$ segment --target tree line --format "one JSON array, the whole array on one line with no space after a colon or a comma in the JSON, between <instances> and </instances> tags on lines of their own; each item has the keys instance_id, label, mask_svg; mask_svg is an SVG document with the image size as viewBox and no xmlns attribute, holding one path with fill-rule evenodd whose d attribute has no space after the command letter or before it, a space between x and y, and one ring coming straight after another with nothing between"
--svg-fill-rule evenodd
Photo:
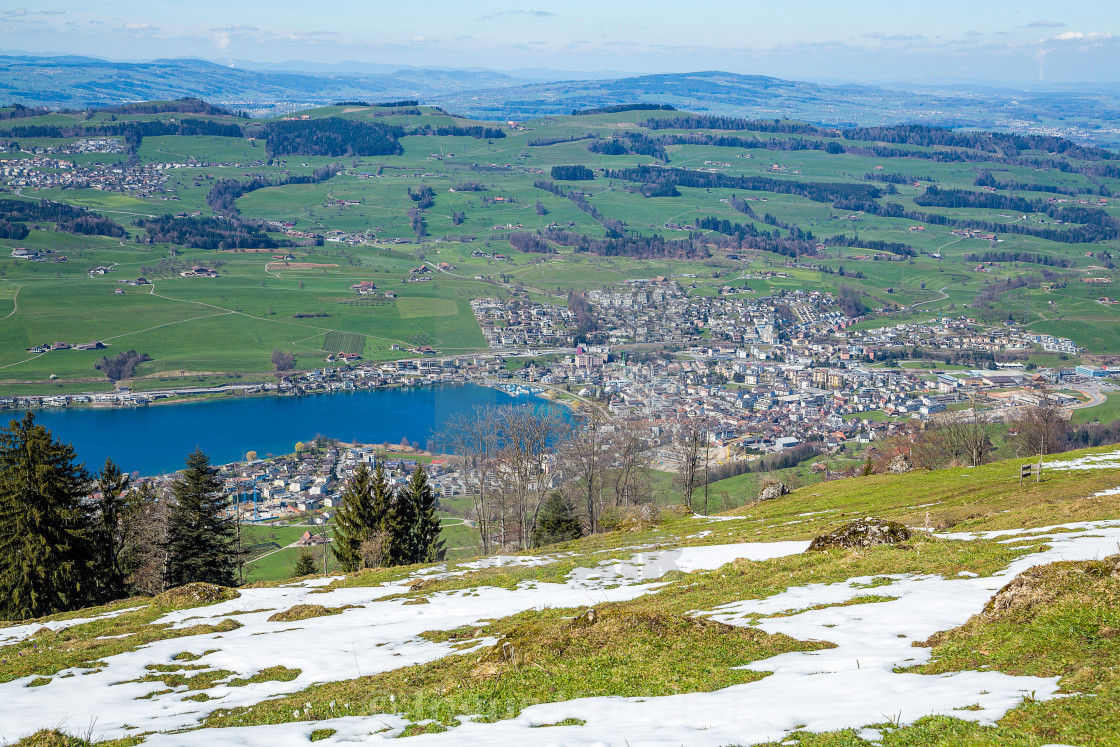
<instances>
[{"instance_id":1,"label":"tree line","mask_svg":"<svg viewBox=\"0 0 1120 747\"><path fill-rule=\"evenodd\" d=\"M195 118L182 118L176 122L166 122L158 120L113 122L96 125L76 125L70 126L48 125L24 125L6 130L5 134L14 138L62 138L110 136L122 136L130 152L134 152L141 144L144 137L169 136L215 136L240 138L244 136L241 126L235 123Z\"/></svg>"},{"instance_id":2,"label":"tree line","mask_svg":"<svg viewBox=\"0 0 1120 747\"><path fill-rule=\"evenodd\" d=\"M1051 267L1068 268L1072 266L1071 262L1067 259L1046 255L1017 251L987 251L982 254L972 253L965 255L965 261L970 262L991 263L1020 262L1043 265Z\"/></svg>"},{"instance_id":3,"label":"tree line","mask_svg":"<svg viewBox=\"0 0 1120 747\"><path fill-rule=\"evenodd\" d=\"M527 140L526 145L532 147L537 147L546 146L570 142L577 142L582 140L599 138L599 132L588 132L582 135L558 136L551 136L531 138Z\"/></svg>"},{"instance_id":4,"label":"tree line","mask_svg":"<svg viewBox=\"0 0 1120 747\"><path fill-rule=\"evenodd\" d=\"M774 119L770 120L737 118L727 116L691 114L676 118L651 118L641 122L640 126L653 130L664 129L696 130L703 129L764 132L769 133L800 134L816 135L823 134L834 134L834 131L822 130L810 124L792 120Z\"/></svg>"},{"instance_id":5,"label":"tree line","mask_svg":"<svg viewBox=\"0 0 1120 747\"><path fill-rule=\"evenodd\" d=\"M863 177L865 180L896 184L909 184L916 181L937 182L938 180L929 175L917 176L912 176L900 173L884 172L866 172Z\"/></svg>"},{"instance_id":6,"label":"tree line","mask_svg":"<svg viewBox=\"0 0 1120 747\"><path fill-rule=\"evenodd\" d=\"M595 239L579 233L554 228L543 231L543 237L560 245L573 247L577 253L588 253L600 256L623 256L637 258L662 258L691 259L706 258L711 255L707 248L688 239L671 240L658 236L647 237L637 234L613 238Z\"/></svg>"},{"instance_id":7,"label":"tree line","mask_svg":"<svg viewBox=\"0 0 1120 747\"><path fill-rule=\"evenodd\" d=\"M78 462L73 447L60 442L29 413L0 430L0 619L23 620L108 602L135 594L154 594L195 580L229 586L237 583L242 556L237 543L235 517L228 515L223 488L205 454L197 450L187 458L185 469L163 494L147 481L131 490L130 479L110 460L94 475Z\"/></svg>"},{"instance_id":8,"label":"tree line","mask_svg":"<svg viewBox=\"0 0 1120 747\"><path fill-rule=\"evenodd\" d=\"M744 224L713 216L705 216L695 219L694 224L697 229L713 231L733 237L737 240L737 247L760 251L765 251L791 257L806 256L815 256L819 254L818 244L827 247L853 247L885 252L904 257L916 256L916 251L911 246L898 242L850 238L843 234L819 239L810 231L803 230L795 225L788 225L789 237L783 237L778 230L770 231L759 229L752 224Z\"/></svg>"},{"instance_id":9,"label":"tree line","mask_svg":"<svg viewBox=\"0 0 1120 747\"><path fill-rule=\"evenodd\" d=\"M551 168L550 175L552 179L564 181L572 181L593 180L596 176L591 169L584 165L558 165Z\"/></svg>"},{"instance_id":10,"label":"tree line","mask_svg":"<svg viewBox=\"0 0 1120 747\"><path fill-rule=\"evenodd\" d=\"M298 155L340 157L353 156L399 155L404 151L398 139L405 135L405 130L400 126L350 120L333 117L311 120L292 120L272 122L265 124L261 131L267 140L266 147L269 156Z\"/></svg>"},{"instance_id":11,"label":"tree line","mask_svg":"<svg viewBox=\"0 0 1120 747\"><path fill-rule=\"evenodd\" d=\"M146 114L179 113L213 116L235 116L234 112L223 107L217 106L196 97L184 97L171 101L152 101L131 103L113 107L102 107L87 109L87 117L97 113L122 114Z\"/></svg>"},{"instance_id":12,"label":"tree line","mask_svg":"<svg viewBox=\"0 0 1120 747\"><path fill-rule=\"evenodd\" d=\"M925 147L952 147L1007 155L1013 157L1027 150L1059 154L1082 160L1116 160L1120 155L1097 147L1079 145L1067 139L1048 135L1030 135L974 130L963 131L917 124L902 124L897 125L843 129L842 134L845 139L911 145Z\"/></svg>"},{"instance_id":13,"label":"tree line","mask_svg":"<svg viewBox=\"0 0 1120 747\"><path fill-rule=\"evenodd\" d=\"M1066 195L1073 196L1098 193L1104 196L1110 196L1112 191L1103 185L1097 188L1091 187L1067 187L1058 185L1027 182L1012 180L1003 181L997 180L990 170L984 169L973 182L974 186L990 187L994 189L1010 191L1031 191Z\"/></svg>"},{"instance_id":14,"label":"tree line","mask_svg":"<svg viewBox=\"0 0 1120 747\"><path fill-rule=\"evenodd\" d=\"M380 462L371 471L366 463L361 463L343 491L334 521L335 535L330 548L342 571L351 572L366 568L433 562L443 559L445 550L440 535L441 523L437 512L438 503L421 464L415 468L407 486L397 490L391 487Z\"/></svg>"},{"instance_id":15,"label":"tree line","mask_svg":"<svg viewBox=\"0 0 1120 747\"><path fill-rule=\"evenodd\" d=\"M317 184L328 180L343 170L343 165L335 163L316 168L311 175L292 175L276 178L258 176L248 181L224 178L219 180L208 192L205 199L207 203L215 213L229 217L238 216L240 212L236 205L236 200L244 195L263 188L299 184Z\"/></svg>"},{"instance_id":16,"label":"tree line","mask_svg":"<svg viewBox=\"0 0 1120 747\"><path fill-rule=\"evenodd\" d=\"M685 169L647 166L638 166L629 168L607 170L605 176L610 179L643 183L665 182L680 187L719 189L740 189L802 196L817 202L832 202L843 199L874 200L884 195L878 187L865 184L826 182L802 182L776 179L768 177L737 176Z\"/></svg>"},{"instance_id":17,"label":"tree line","mask_svg":"<svg viewBox=\"0 0 1120 747\"><path fill-rule=\"evenodd\" d=\"M149 243L172 243L201 249L274 248L294 246L291 241L275 239L263 231L260 223L232 218L197 216L173 216L169 214L154 218L141 218L133 224L145 230Z\"/></svg>"},{"instance_id":18,"label":"tree line","mask_svg":"<svg viewBox=\"0 0 1120 747\"><path fill-rule=\"evenodd\" d=\"M662 139L651 138L639 132L616 132L610 138L603 140L597 139L588 144L587 148L589 152L605 155L646 155L667 163L669 159Z\"/></svg>"},{"instance_id":19,"label":"tree line","mask_svg":"<svg viewBox=\"0 0 1120 747\"><path fill-rule=\"evenodd\" d=\"M630 111L650 110L671 111L676 111L674 106L667 104L660 104L640 102L638 103L613 105L603 107L580 109L572 109L571 116L578 116L602 114L622 113Z\"/></svg>"},{"instance_id":20,"label":"tree line","mask_svg":"<svg viewBox=\"0 0 1120 747\"><path fill-rule=\"evenodd\" d=\"M57 230L73 234L110 236L116 238L122 238L126 235L124 230L119 224L105 217L82 208L45 200L0 199L0 233L7 233L7 238L20 239L25 238L28 234L26 226L21 226L16 222L53 222Z\"/></svg>"},{"instance_id":21,"label":"tree line","mask_svg":"<svg viewBox=\"0 0 1120 747\"><path fill-rule=\"evenodd\" d=\"M501 128L480 126L440 126L433 129L428 124L414 130L412 134L420 136L426 135L468 137L479 139L500 139L506 137L506 133Z\"/></svg>"},{"instance_id":22,"label":"tree line","mask_svg":"<svg viewBox=\"0 0 1120 747\"><path fill-rule=\"evenodd\" d=\"M406 100L371 103L364 101L354 100L352 101L338 101L331 105L336 106L359 106L366 107L389 108L414 107L419 105L419 100Z\"/></svg>"}]
</instances>

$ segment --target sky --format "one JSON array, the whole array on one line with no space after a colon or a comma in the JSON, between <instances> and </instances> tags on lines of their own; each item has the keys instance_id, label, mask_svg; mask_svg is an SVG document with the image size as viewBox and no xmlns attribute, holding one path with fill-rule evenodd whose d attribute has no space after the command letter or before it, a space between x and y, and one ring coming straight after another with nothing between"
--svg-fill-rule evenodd
<instances>
[{"instance_id":1,"label":"sky","mask_svg":"<svg viewBox=\"0 0 1120 747\"><path fill-rule=\"evenodd\" d=\"M1077 4L1035 0L932 0L920 4L903 0L713 0L694 2L658 0L568 0L562 3L489 2L336 0L323 4L292 0L193 0L175 3L127 0L42 0L34 6L0 0L0 52L87 55L119 60L196 57L228 64L300 61L335 64L351 61L387 65L517 70L526 68L642 73L714 70L828 82L1035 83L1116 82L1120 79L1120 4L1112 0L1083 0Z\"/></svg>"}]
</instances>

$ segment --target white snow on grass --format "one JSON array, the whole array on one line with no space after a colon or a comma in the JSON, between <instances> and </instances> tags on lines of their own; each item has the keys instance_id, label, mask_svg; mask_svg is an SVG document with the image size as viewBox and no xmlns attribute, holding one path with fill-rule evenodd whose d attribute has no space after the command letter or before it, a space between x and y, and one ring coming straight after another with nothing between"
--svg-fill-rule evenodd
<instances>
[{"instance_id":1,"label":"white snow on grass","mask_svg":"<svg viewBox=\"0 0 1120 747\"><path fill-rule=\"evenodd\" d=\"M739 558L761 560L804 551L807 542L733 544L637 554L626 560L611 560L596 569L577 569L564 584L526 581L513 590L486 586L429 594L429 604L407 606L404 599L384 599L410 590L403 582L370 587L328 589L318 579L271 588L243 589L239 598L208 606L172 612L155 621L178 628L233 619L244 626L234 631L152 642L141 649L106 658L107 666L100 670L72 669L53 676L49 684L28 689L32 676L0 684L0 743L17 739L42 728L69 727L82 730L95 721L95 739L117 738L147 731L164 731L193 726L214 709L252 705L270 697L299 691L317 682L345 680L436 660L455 652L451 643L434 643L417 637L423 631L448 630L535 609L572 607L632 599L653 592L664 584L652 583L670 570L713 569ZM167 687L161 682L128 682L151 674L147 664L174 665L173 656L184 651L203 657L189 663L231 671L245 679L274 665L302 671L296 679L286 682L259 682L236 688L221 684L203 691L215 700L200 702L182 699L198 692L179 687L172 693L136 699ZM268 616L301 603L333 607L357 605L338 614L290 622L268 622ZM214 730L202 730L200 738L206 744L241 744L242 736L216 739ZM377 717L360 728L375 732L385 722L406 726L400 719ZM165 744L186 743L187 734L165 736Z\"/></svg>"},{"instance_id":2,"label":"white snow on grass","mask_svg":"<svg viewBox=\"0 0 1120 747\"><path fill-rule=\"evenodd\" d=\"M74 626L118 616L139 608L140 607L130 607L87 617L33 623L0 628L0 646L7 646L23 640L31 636L41 629L45 628L55 631L62 630Z\"/></svg>"},{"instance_id":3,"label":"white snow on grass","mask_svg":"<svg viewBox=\"0 0 1120 747\"><path fill-rule=\"evenodd\" d=\"M1104 469L1120 469L1120 450L1109 452L1089 455L1070 460L1043 462L1043 470L1081 470Z\"/></svg>"},{"instance_id":4,"label":"white snow on grass","mask_svg":"<svg viewBox=\"0 0 1120 747\"><path fill-rule=\"evenodd\" d=\"M733 625L754 625L770 633L784 633L798 639L831 641L837 648L808 652L792 652L753 663L744 668L773 673L762 680L713 692L649 698L590 698L531 706L515 718L490 724L466 722L446 732L410 738L420 745L481 744L516 747L528 744L581 745L720 745L780 741L796 728L819 732L886 722L908 724L927 715L940 714L990 725L1028 696L1047 700L1057 693L1057 678L1017 677L993 671L969 671L932 676L894 671L929 661L930 649L911 647L913 642L966 622L1012 577L1033 566L1064 560L1096 559L1114 553L1120 540L1120 522L1087 522L1076 532L1046 536L1050 549L1024 557L991 578L889 575L890 584L867 589L871 577L793 588L768 598L727 604L703 614ZM201 731L149 738L151 746L217 744L282 746L303 744L312 729L326 727L338 730L326 743L393 739L406 726L395 716L374 716L307 723ZM829 607L783 617L766 616L827 603L838 605L868 594L896 597L893 601ZM586 725L535 729L570 718L584 719ZM700 558L690 558L685 564L702 564ZM981 710L959 710L977 704Z\"/></svg>"},{"instance_id":5,"label":"white snow on grass","mask_svg":"<svg viewBox=\"0 0 1120 747\"><path fill-rule=\"evenodd\" d=\"M596 568L576 568L571 575L573 583L591 588L607 587L618 584L632 584L656 580L670 571L692 572L702 570L712 570L736 559L760 561L796 554L805 551L809 544L805 541L749 543L689 547L643 553L626 560L604 560Z\"/></svg>"}]
</instances>

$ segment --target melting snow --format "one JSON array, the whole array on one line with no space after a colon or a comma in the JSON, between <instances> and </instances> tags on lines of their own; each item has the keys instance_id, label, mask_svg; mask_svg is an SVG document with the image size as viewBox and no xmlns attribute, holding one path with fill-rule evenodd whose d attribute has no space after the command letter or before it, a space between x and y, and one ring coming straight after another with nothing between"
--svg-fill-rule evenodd
<instances>
[{"instance_id":1,"label":"melting snow","mask_svg":"<svg viewBox=\"0 0 1120 747\"><path fill-rule=\"evenodd\" d=\"M1120 469L1120 450L1105 453L1089 455L1071 460L1048 462L1043 462L1043 468L1053 470L1078 470L1101 469Z\"/></svg>"},{"instance_id":2,"label":"melting snow","mask_svg":"<svg viewBox=\"0 0 1120 747\"><path fill-rule=\"evenodd\" d=\"M35 623L0 628L0 646L7 646L25 639L31 636L42 628L47 628L56 631L98 620L115 617L135 609L137 607L132 607L87 617Z\"/></svg>"},{"instance_id":3,"label":"melting snow","mask_svg":"<svg viewBox=\"0 0 1120 747\"><path fill-rule=\"evenodd\" d=\"M154 642L134 651L107 658L108 666L101 670L71 669L59 673L46 685L28 689L29 676L0 685L0 743L20 738L41 728L86 728L95 720L95 739L114 738L145 731L187 728L214 709L252 705L271 696L299 691L316 682L354 678L439 659L454 652L451 644L431 642L418 637L419 632L482 625L481 621L548 607L571 607L632 599L653 592L663 584L653 582L670 570L714 569L738 558L760 560L804 551L807 542L751 543L689 548L637 554L628 559L606 561L595 569L577 569L565 583L523 582L514 590L486 586L431 594L427 605L403 605L404 599L384 599L410 590L403 582L372 587L325 589L321 579L262 589L242 589L239 598L204 607L171 612L155 622L179 627L218 623L230 616L244 626L234 631ZM265 668L280 665L301 670L300 676L290 682L262 682L240 687L218 685L206 691L214 700L203 703L182 700L186 689L137 701L138 697L166 688L162 682L126 682L150 675L147 664L174 664L172 657L183 651L199 654L216 649L193 663L232 671L246 678ZM358 605L339 614L291 622L268 622L269 615L301 603L331 607ZM30 635L43 626L39 624L9 629L12 641ZM361 726L364 731L376 731L383 722L406 725L398 719L380 717ZM214 730L206 730L205 744L242 743L240 735L214 741ZM504 565L540 564L545 558L501 558ZM165 737L171 745L188 738L183 734ZM488 568L495 559L474 565ZM90 618L57 624L76 625Z\"/></svg>"},{"instance_id":4,"label":"melting snow","mask_svg":"<svg viewBox=\"0 0 1120 747\"><path fill-rule=\"evenodd\" d=\"M772 674L758 681L713 692L649 698L590 698L531 706L515 718L486 725L466 719L448 732L414 737L416 744L562 745L720 745L782 740L795 728L825 731L891 721L904 724L933 713L991 724L1030 693L1041 700L1055 696L1058 678L1016 677L992 671L969 671L932 676L894 671L926 662L931 651L910 644L966 622L1008 579L1032 566L1063 560L1099 558L1115 552L1120 535L1120 522L1081 522L1047 529L1076 531L1043 536L1051 549L1023 557L992 578L891 575L889 585L860 589L871 577L793 588L768 598L736 602L695 614L801 639L833 641L837 648L784 654L743 667ZM252 704L270 696L301 690L312 682L350 678L437 659L452 652L450 646L417 639L418 631L449 629L544 606L563 607L634 598L657 590L655 580L670 570L714 569L736 558L766 559L803 551L805 542L726 545L651 552L573 572L565 584L525 582L515 591L489 587L432 594L428 605L408 605L384 597L406 590L402 585L319 591L305 583L273 589L246 589L239 600L169 614L163 620L177 625L219 621L237 609L284 608L301 603L364 605L337 615L290 623L267 623L268 612L238 615L245 627L229 633L158 642L140 650L110 658L107 669L27 689L27 678L0 685L0 739L13 739L46 726L82 728L96 715L95 738L124 737L129 724L141 730L167 730L191 725L213 708ZM325 744L396 738L409 723L397 715L376 716L155 735L146 742L153 747L168 745L305 745L312 729L328 727L338 731ZM168 663L177 652L216 649L200 662L246 675L276 664L302 669L300 677L289 683L267 682L236 689L219 685L208 692L219 699L205 704L179 700L184 692L135 701L162 684L114 684L146 674L145 663ZM826 604L840 605L870 594L897 597L892 601L827 607L778 618L774 613ZM583 719L586 725L534 729L570 718ZM1013 538L1025 530L982 533ZM957 710L977 703L981 710Z\"/></svg>"}]
</instances>

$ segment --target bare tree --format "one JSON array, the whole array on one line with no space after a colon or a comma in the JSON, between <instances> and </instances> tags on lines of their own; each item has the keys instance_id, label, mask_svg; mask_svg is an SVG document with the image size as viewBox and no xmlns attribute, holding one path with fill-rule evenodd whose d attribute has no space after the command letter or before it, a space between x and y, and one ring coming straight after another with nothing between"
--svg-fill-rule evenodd
<instances>
[{"instance_id":1,"label":"bare tree","mask_svg":"<svg viewBox=\"0 0 1120 747\"><path fill-rule=\"evenodd\" d=\"M505 543L513 539L516 546L522 548L531 546L532 533L540 507L549 492L550 482L546 469L546 459L552 448L571 426L553 409L527 405L505 405L496 409L500 441L498 478L503 488L505 515L509 517L513 538L508 532L504 537Z\"/></svg>"},{"instance_id":2,"label":"bare tree","mask_svg":"<svg viewBox=\"0 0 1120 747\"><path fill-rule=\"evenodd\" d=\"M1067 411L1061 409L1047 387L1039 387L1037 403L1023 408L1015 422L1018 428L1017 445L1023 454L1036 455L1057 453L1065 450L1068 442L1070 428Z\"/></svg>"},{"instance_id":3,"label":"bare tree","mask_svg":"<svg viewBox=\"0 0 1120 747\"><path fill-rule=\"evenodd\" d=\"M704 473L705 452L708 436L706 424L701 419L688 419L683 423L671 446L671 452L677 464L677 472L675 483L682 493L684 505L690 509L692 508L692 494L699 485Z\"/></svg>"},{"instance_id":4,"label":"bare tree","mask_svg":"<svg viewBox=\"0 0 1120 747\"><path fill-rule=\"evenodd\" d=\"M456 413L448 420L444 429L432 438L433 448L448 452L455 457L456 464L473 499L473 517L479 534L483 555L492 552L494 537L495 508L491 493L500 441L497 409L492 406L476 406L472 411Z\"/></svg>"},{"instance_id":5,"label":"bare tree","mask_svg":"<svg viewBox=\"0 0 1120 747\"><path fill-rule=\"evenodd\" d=\"M993 448L991 440L992 423L986 412L971 409L941 414L934 422L931 435L936 444L947 458L973 466L984 464L990 458Z\"/></svg>"},{"instance_id":6,"label":"bare tree","mask_svg":"<svg viewBox=\"0 0 1120 747\"><path fill-rule=\"evenodd\" d=\"M283 351L277 348L272 351L270 359L277 372L283 372L290 371L294 367L295 359L295 353Z\"/></svg>"},{"instance_id":7,"label":"bare tree","mask_svg":"<svg viewBox=\"0 0 1120 747\"><path fill-rule=\"evenodd\" d=\"M130 501L129 515L124 519L128 530L125 535L122 554L124 564L130 571L126 580L129 587L137 593L155 595L165 590L168 530L170 521L170 503L167 496L159 494L150 482L145 482L140 485L134 501Z\"/></svg>"},{"instance_id":8,"label":"bare tree","mask_svg":"<svg viewBox=\"0 0 1120 747\"><path fill-rule=\"evenodd\" d=\"M602 507L602 493L605 469L609 463L609 453L603 443L604 416L596 409L580 427L572 429L568 438L563 441L558 450L558 460L563 477L561 492L564 497L585 510L589 533L596 533L598 524L597 519Z\"/></svg>"},{"instance_id":9,"label":"bare tree","mask_svg":"<svg viewBox=\"0 0 1120 747\"><path fill-rule=\"evenodd\" d=\"M617 506L632 505L647 502L649 498L649 451L645 437L649 431L646 422L636 421L634 422L616 422L610 445L611 473L614 492L614 499Z\"/></svg>"}]
</instances>

